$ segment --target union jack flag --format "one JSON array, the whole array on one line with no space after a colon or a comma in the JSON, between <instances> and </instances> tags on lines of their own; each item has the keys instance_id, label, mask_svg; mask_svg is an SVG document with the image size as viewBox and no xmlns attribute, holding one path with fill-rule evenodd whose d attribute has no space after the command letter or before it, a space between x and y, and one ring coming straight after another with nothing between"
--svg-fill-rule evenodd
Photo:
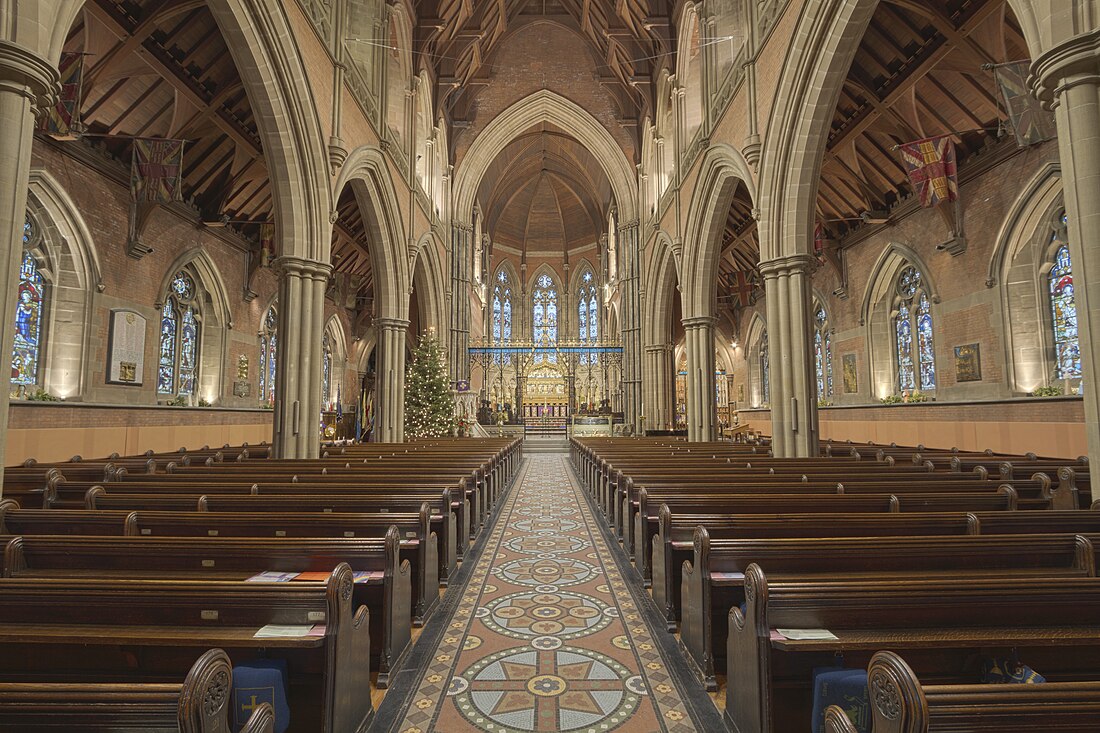
<instances>
[{"instance_id":1,"label":"union jack flag","mask_svg":"<svg viewBox=\"0 0 1100 733\"><path fill-rule=\"evenodd\" d=\"M69 140L76 139L71 129L79 123L80 103L84 62L84 53L62 53L59 66L61 90L56 104L44 112L38 122L38 129L58 139Z\"/></svg>"},{"instance_id":2,"label":"union jack flag","mask_svg":"<svg viewBox=\"0 0 1100 733\"><path fill-rule=\"evenodd\" d=\"M733 301L736 307L741 308L747 307L753 303L753 297L756 287L756 272L753 270L731 272L728 278L728 285L733 297Z\"/></svg>"},{"instance_id":3,"label":"union jack flag","mask_svg":"<svg viewBox=\"0 0 1100 733\"><path fill-rule=\"evenodd\" d=\"M899 146L911 184L919 192L923 208L931 208L945 201L952 202L958 199L958 187L956 153L954 144L949 136L939 136L907 143Z\"/></svg>"},{"instance_id":4,"label":"union jack flag","mask_svg":"<svg viewBox=\"0 0 1100 733\"><path fill-rule=\"evenodd\" d=\"M133 146L131 185L132 200L136 202L169 203L182 200L182 178L184 141L171 139L136 139Z\"/></svg>"}]
</instances>

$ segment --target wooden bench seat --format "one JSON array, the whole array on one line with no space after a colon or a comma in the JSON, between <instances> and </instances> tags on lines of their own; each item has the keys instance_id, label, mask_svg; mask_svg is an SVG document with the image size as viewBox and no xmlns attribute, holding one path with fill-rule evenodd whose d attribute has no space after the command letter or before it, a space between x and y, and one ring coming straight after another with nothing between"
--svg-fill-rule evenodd
<instances>
[{"instance_id":1,"label":"wooden bench seat","mask_svg":"<svg viewBox=\"0 0 1100 733\"><path fill-rule=\"evenodd\" d=\"M28 733L193 733L227 733L231 730L229 693L232 683L232 667L229 657L219 648L202 654L180 683L127 681L123 682L55 682L39 680L32 682L0 681L0 730ZM274 728L274 711L269 703L261 703L241 729L241 733L271 733Z\"/></svg>"},{"instance_id":2,"label":"wooden bench seat","mask_svg":"<svg viewBox=\"0 0 1100 733\"><path fill-rule=\"evenodd\" d=\"M869 695L872 718L871 733L1002 733L1006 731L1053 730L1068 733L1094 733L1100 720L1100 681L1075 681L1032 684L924 684L901 656L885 650L874 655L868 667ZM857 729L840 707L831 706L826 710L825 733L857 733Z\"/></svg>"},{"instance_id":3,"label":"wooden bench seat","mask_svg":"<svg viewBox=\"0 0 1100 733\"><path fill-rule=\"evenodd\" d=\"M21 675L47 676L60 667L74 683L125 671L150 676L182 673L202 649L223 648L235 664L267 655L287 660L292 732L357 733L366 729L373 715L369 684L369 650L368 609L352 607L353 573L345 563L337 567L326 582L274 583L244 583L209 581L54 579L0 579L0 678ZM313 629L311 635L273 638L256 637L258 630L273 623Z\"/></svg>"},{"instance_id":4,"label":"wooden bench seat","mask_svg":"<svg viewBox=\"0 0 1100 733\"><path fill-rule=\"evenodd\" d=\"M372 663L378 674L378 687L387 687L390 670L399 663L411 640L413 572L408 555L415 559L417 546L406 545L403 559L398 528L392 526L384 538L335 539L184 537L103 537L31 536L10 538L4 547L0 576L7 578L71 578L245 581L261 573L331 572L339 563L347 563L356 574L354 606L366 605L370 611Z\"/></svg>"},{"instance_id":5,"label":"wooden bench seat","mask_svg":"<svg viewBox=\"0 0 1100 733\"><path fill-rule=\"evenodd\" d=\"M829 663L839 653L848 667L864 667L875 650L890 649L902 652L918 671L931 670L959 675L978 655L1000 651L1001 656L1011 656L1012 649L1032 667L1055 676L1077 674L1100 663L1100 581L1094 578L898 579L888 583L852 581L839 577L826 581L790 578L778 583L767 578L760 566L752 564L745 574L745 613L735 606L729 613L726 713L738 733L804 730L808 721L813 668ZM796 638L808 632L812 638Z\"/></svg>"},{"instance_id":6,"label":"wooden bench seat","mask_svg":"<svg viewBox=\"0 0 1100 733\"><path fill-rule=\"evenodd\" d=\"M724 668L728 610L744 601L744 577L749 565L758 564L774 582L788 576L857 579L863 582L885 582L918 576L942 578L988 578L1026 576L1051 577L1093 577L1096 573L1095 549L1091 541L1079 535L973 536L883 536L856 538L711 539L705 525L695 529L692 560L673 568L654 596L670 624L680 620L681 645L710 690L716 687L715 671Z\"/></svg>"},{"instance_id":7,"label":"wooden bench seat","mask_svg":"<svg viewBox=\"0 0 1100 733\"><path fill-rule=\"evenodd\" d=\"M21 535L46 535L65 534L70 527L71 515L86 522L100 515L105 515L124 531L113 536L284 538L354 538L385 537L391 526L398 527L404 549L412 563L412 604L414 625L422 625L435 608L439 596L441 565L438 534L431 529L431 510L425 505L419 513L332 514L276 513L259 514L195 512L130 512L50 510L11 510L0 513L0 534ZM117 520L120 514L127 514L126 524ZM103 530L100 535L112 534Z\"/></svg>"},{"instance_id":8,"label":"wooden bench seat","mask_svg":"<svg viewBox=\"0 0 1100 733\"><path fill-rule=\"evenodd\" d=\"M656 506L649 500L646 488L639 492L639 504L634 516L634 531L630 533L631 542L624 539L624 548L633 550L635 569L647 587L652 579L651 560L655 538L660 534L661 513L666 506L674 517L691 516L697 523L706 524L709 516L759 514L775 514L791 511L802 513L910 513L1015 511L1017 498L1012 487L999 487L995 493L886 495L870 494L819 495L815 494L738 495L690 495L662 494L662 504Z\"/></svg>"}]
</instances>

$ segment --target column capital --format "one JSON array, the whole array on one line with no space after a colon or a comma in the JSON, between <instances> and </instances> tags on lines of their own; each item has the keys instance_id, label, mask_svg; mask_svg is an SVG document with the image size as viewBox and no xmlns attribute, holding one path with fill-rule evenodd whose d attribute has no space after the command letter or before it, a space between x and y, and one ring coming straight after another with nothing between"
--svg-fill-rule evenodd
<instances>
[{"instance_id":1,"label":"column capital","mask_svg":"<svg viewBox=\"0 0 1100 733\"><path fill-rule=\"evenodd\" d=\"M408 329L410 321L406 319L387 317L379 317L374 320L375 325L379 328L385 330L395 330L404 331Z\"/></svg>"},{"instance_id":2,"label":"column capital","mask_svg":"<svg viewBox=\"0 0 1100 733\"><path fill-rule=\"evenodd\" d=\"M811 271L815 257L807 253L798 254L781 257L760 263L759 270L764 279L773 279L782 275L805 274Z\"/></svg>"},{"instance_id":3,"label":"column capital","mask_svg":"<svg viewBox=\"0 0 1100 733\"><path fill-rule=\"evenodd\" d=\"M274 262L274 267L279 275L291 275L303 278L327 278L332 270L332 265L327 263L294 256L288 256L284 255L277 258Z\"/></svg>"},{"instance_id":4,"label":"column capital","mask_svg":"<svg viewBox=\"0 0 1100 733\"><path fill-rule=\"evenodd\" d=\"M24 47L6 40L0 40L0 88L24 96L41 109L47 108L56 102L60 89L60 75L58 69L44 58Z\"/></svg>"},{"instance_id":5,"label":"column capital","mask_svg":"<svg viewBox=\"0 0 1100 733\"><path fill-rule=\"evenodd\" d=\"M713 327L717 321L717 317L712 315L705 316L695 316L682 319L681 323L686 329L691 328Z\"/></svg>"},{"instance_id":6,"label":"column capital","mask_svg":"<svg viewBox=\"0 0 1100 733\"><path fill-rule=\"evenodd\" d=\"M1100 85L1100 28L1071 38L1058 44L1044 53L1032 63L1029 81L1036 96L1046 107L1051 108L1057 105L1060 93L1073 86L1084 84Z\"/></svg>"}]
</instances>

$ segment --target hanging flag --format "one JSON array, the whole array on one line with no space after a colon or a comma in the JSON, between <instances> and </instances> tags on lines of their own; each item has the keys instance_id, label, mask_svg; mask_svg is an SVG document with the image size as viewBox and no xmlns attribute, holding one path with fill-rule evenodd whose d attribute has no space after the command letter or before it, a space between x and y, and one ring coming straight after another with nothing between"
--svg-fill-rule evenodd
<instances>
[{"instance_id":1,"label":"hanging flag","mask_svg":"<svg viewBox=\"0 0 1100 733\"><path fill-rule=\"evenodd\" d=\"M82 89L84 53L62 53L59 66L61 89L57 102L42 115L38 122L38 129L59 140L73 140L77 139L72 129L79 124L80 104Z\"/></svg>"},{"instance_id":2,"label":"hanging flag","mask_svg":"<svg viewBox=\"0 0 1100 733\"><path fill-rule=\"evenodd\" d=\"M899 147L911 184L919 192L922 206L926 208L931 208L944 201L952 202L958 199L957 163L954 143L947 135L901 144Z\"/></svg>"},{"instance_id":3,"label":"hanging flag","mask_svg":"<svg viewBox=\"0 0 1100 733\"><path fill-rule=\"evenodd\" d=\"M182 200L182 180L184 141L169 139L134 139L131 180L131 195L133 201L164 204Z\"/></svg>"},{"instance_id":4,"label":"hanging flag","mask_svg":"<svg viewBox=\"0 0 1100 733\"><path fill-rule=\"evenodd\" d=\"M755 271L749 270L747 271L738 271L731 273L728 279L730 289L734 300L734 304L738 307L747 307L753 303L752 298L755 288Z\"/></svg>"},{"instance_id":5,"label":"hanging flag","mask_svg":"<svg viewBox=\"0 0 1100 733\"><path fill-rule=\"evenodd\" d=\"M1030 62L1025 60L993 66L996 81L1004 102L1006 112L1015 134L1018 145L1021 148L1056 138L1056 125L1053 113L1042 108L1041 104L1031 93L1027 83Z\"/></svg>"},{"instance_id":6,"label":"hanging flag","mask_svg":"<svg viewBox=\"0 0 1100 733\"><path fill-rule=\"evenodd\" d=\"M814 254L820 263L825 264L825 243L828 238L827 232L821 222L817 222L814 233Z\"/></svg>"},{"instance_id":7,"label":"hanging flag","mask_svg":"<svg viewBox=\"0 0 1100 733\"><path fill-rule=\"evenodd\" d=\"M264 222L260 228L261 266L269 267L274 257L275 224L272 222Z\"/></svg>"}]
</instances>

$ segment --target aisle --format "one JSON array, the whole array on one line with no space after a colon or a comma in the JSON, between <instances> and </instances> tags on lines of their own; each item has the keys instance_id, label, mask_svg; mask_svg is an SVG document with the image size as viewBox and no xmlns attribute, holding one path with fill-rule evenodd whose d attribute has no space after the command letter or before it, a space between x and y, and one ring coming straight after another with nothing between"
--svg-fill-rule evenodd
<instances>
[{"instance_id":1,"label":"aisle","mask_svg":"<svg viewBox=\"0 0 1100 733\"><path fill-rule=\"evenodd\" d=\"M398 731L405 733L476 731L644 731L679 733L696 730L659 650L620 575L561 454L531 455L509 496L440 645L417 688Z\"/></svg>"}]
</instances>

